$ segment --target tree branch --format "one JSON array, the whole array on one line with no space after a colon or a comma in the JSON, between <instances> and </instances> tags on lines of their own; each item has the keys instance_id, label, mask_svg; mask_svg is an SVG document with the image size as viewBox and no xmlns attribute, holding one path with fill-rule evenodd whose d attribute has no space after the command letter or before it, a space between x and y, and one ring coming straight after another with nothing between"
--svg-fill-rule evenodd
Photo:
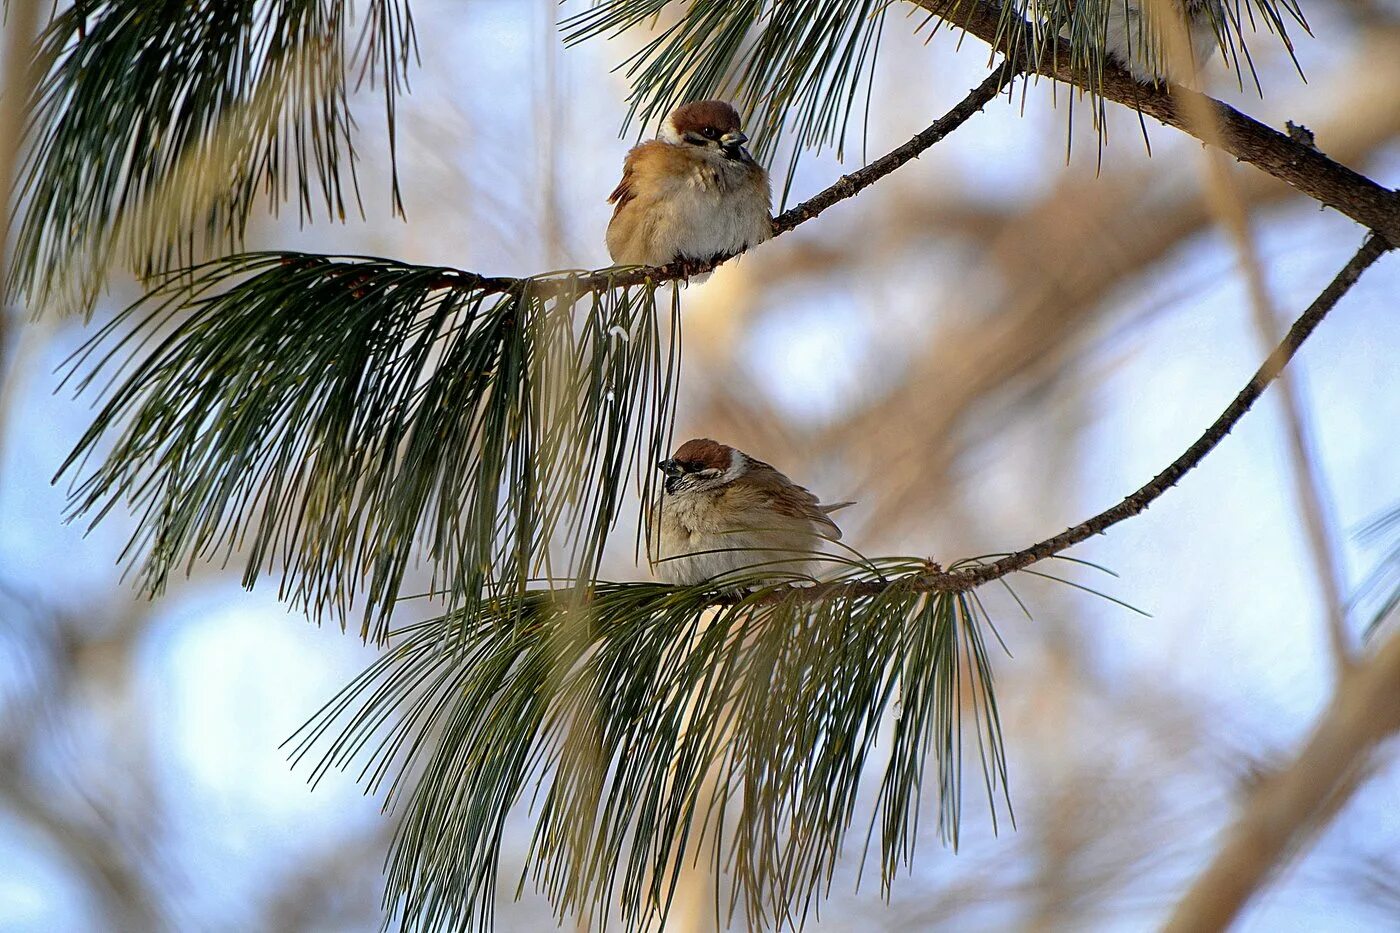
<instances>
[{"instance_id":1,"label":"tree branch","mask_svg":"<svg viewBox=\"0 0 1400 933\"><path fill-rule=\"evenodd\" d=\"M1143 511L1194 468L1222 441L1276 378L1323 319L1372 264L1392 248L1383 238L1370 234L1361 247L1291 327L1286 335L1231 403L1193 444L1153 479L1115 505L1057 535L986 564L952 570L935 570L890 581L835 582L809 587L778 588L767 595L766 600L799 599L805 601L876 595L896 585L926 592L962 592L1012 573L1072 547Z\"/></svg>"},{"instance_id":2,"label":"tree branch","mask_svg":"<svg viewBox=\"0 0 1400 933\"><path fill-rule=\"evenodd\" d=\"M1164 930L1171 933L1226 929L1252 897L1287 858L1296 851L1308 834L1339 808L1359 786L1358 778L1368 755L1381 741L1400 730L1400 634L1395 634L1371 658L1349 669L1296 761L1286 770L1267 779L1236 823L1223 847L1177 906Z\"/></svg>"},{"instance_id":3,"label":"tree branch","mask_svg":"<svg viewBox=\"0 0 1400 933\"><path fill-rule=\"evenodd\" d=\"M832 206L855 195L921 154L955 130L997 96L1022 70L1008 62L1000 66L947 113L907 142L860 169L841 178L812 197L773 219L773 236L777 237L818 216ZM518 278L484 276L473 272L445 269L428 287L471 290L481 294L501 294L521 289L560 295L673 281L710 271L735 256L726 256L700 263L674 262L663 266L617 267L581 274L560 273L547 276Z\"/></svg>"},{"instance_id":4,"label":"tree branch","mask_svg":"<svg viewBox=\"0 0 1400 933\"><path fill-rule=\"evenodd\" d=\"M1049 77L1124 105L1185 132L1267 172L1305 194L1384 236L1393 245L1400 245L1400 196L1357 172L1243 114L1222 102L1176 85L1167 90L1141 84L1125 71L1106 62L1101 75L1089 76L1071 66L1070 44L1062 39L1040 61L1023 61L1023 50L1011 42L1019 30L1005 28L1002 7L987 0L909 0L921 8L980 39L1030 73ZM1191 117L1206 110L1214 114L1218 137Z\"/></svg>"}]
</instances>

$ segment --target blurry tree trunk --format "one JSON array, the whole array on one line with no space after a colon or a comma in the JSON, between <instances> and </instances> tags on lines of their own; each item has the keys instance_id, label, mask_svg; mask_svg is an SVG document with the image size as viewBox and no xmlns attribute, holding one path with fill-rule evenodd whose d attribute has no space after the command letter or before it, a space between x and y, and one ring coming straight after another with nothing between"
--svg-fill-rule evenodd
<instances>
[{"instance_id":1,"label":"blurry tree trunk","mask_svg":"<svg viewBox=\"0 0 1400 933\"><path fill-rule=\"evenodd\" d=\"M1377 745L1400 729L1400 633L1394 633L1372 657L1349 670L1339 684L1335 696L1299 756L1289 768L1266 779L1229 834L1222 848L1178 905L1165 929L1170 933L1187 933L1225 929L1282 864L1303 847L1310 833L1325 822L1357 790L1369 756Z\"/></svg>"}]
</instances>

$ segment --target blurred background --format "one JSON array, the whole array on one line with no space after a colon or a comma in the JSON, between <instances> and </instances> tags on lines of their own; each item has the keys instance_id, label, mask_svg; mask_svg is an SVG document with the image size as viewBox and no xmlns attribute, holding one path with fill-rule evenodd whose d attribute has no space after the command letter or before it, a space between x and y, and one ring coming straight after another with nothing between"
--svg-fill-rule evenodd
<instances>
[{"instance_id":1,"label":"blurred background","mask_svg":"<svg viewBox=\"0 0 1400 933\"><path fill-rule=\"evenodd\" d=\"M711 435L771 462L828 500L858 499L842 516L847 542L868 554L911 553L943 560L1015 548L1059 531L1134 490L1197 438L1263 357L1236 254L1203 196L1200 144L1152 124L1111 106L1104 149L1066 90L1041 81L997 102L914 164L684 293L685 365L678 436ZM246 593L234 567L198 566L155 603L135 598L122 566L131 517L115 513L93 531L65 523L65 488L50 481L92 413L58 386L61 364L105 316L140 294L134 281L115 280L91 323L9 306L0 459L0 930L376 930L381 866L394 824L347 774L333 773L313 790L279 745L375 655L352 636L285 611L269 581ZM1202 466L1143 515L1072 552L1118 573L1118 579L1066 571L1151 615L1033 578L1016 584L1034 619L1000 599L993 616L1011 653L995 658L1017 824L994 833L976 781L969 779L960 850L943 849L930 817L912 876L898 879L887 906L854 844L813 929L1135 930L1158 924L1263 774L1287 761L1330 694L1331 673L1322 600L1295 505L1280 407L1272 392ZM248 246L373 254L502 274L605 265L606 200L632 138L619 138L628 87L613 69L644 41L640 33L565 49L554 23L582 6L537 0L415 1L422 64L398 110L399 166L409 220L392 217L380 100L364 92L360 176L366 217L341 225L257 220ZM1352 590L1382 557L1354 533L1400 499L1400 260L1384 258L1330 316L1293 366ZM1310 126L1322 151L1391 187L1400 182L1400 8L1386 0L1313 0L1304 7L1316 37L1296 36L1305 83L1277 41L1263 34L1250 45L1266 95L1240 89L1216 62L1208 89L1266 123ZM1400 773L1392 747L1338 818L1250 909L1242 927L1258 931L1400 929ZM986 47L941 29L932 37L895 9L888 16L864 145L803 157L790 204L906 139L955 103L987 73ZM1238 166L1231 175L1248 206L1274 305L1290 321L1356 250L1362 231L1254 170ZM505 849L500 930L553 928L541 898L511 899L530 824L523 810ZM623 526L607 575L640 578Z\"/></svg>"}]
</instances>

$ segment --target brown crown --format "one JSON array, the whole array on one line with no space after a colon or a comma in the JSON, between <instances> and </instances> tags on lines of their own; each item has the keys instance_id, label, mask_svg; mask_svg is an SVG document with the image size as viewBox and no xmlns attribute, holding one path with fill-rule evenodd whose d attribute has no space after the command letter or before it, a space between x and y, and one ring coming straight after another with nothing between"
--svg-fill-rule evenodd
<instances>
[{"instance_id":1,"label":"brown crown","mask_svg":"<svg viewBox=\"0 0 1400 933\"><path fill-rule=\"evenodd\" d=\"M674 459L683 463L693 462L703 464L702 468L725 470L730 466L732 448L708 438L696 438L685 442L676 452Z\"/></svg>"},{"instance_id":2,"label":"brown crown","mask_svg":"<svg viewBox=\"0 0 1400 933\"><path fill-rule=\"evenodd\" d=\"M684 104L673 111L670 120L678 135L683 135L688 132L701 132L707 128L712 128L720 135L741 129L741 119L736 110L727 102L712 100Z\"/></svg>"}]
</instances>

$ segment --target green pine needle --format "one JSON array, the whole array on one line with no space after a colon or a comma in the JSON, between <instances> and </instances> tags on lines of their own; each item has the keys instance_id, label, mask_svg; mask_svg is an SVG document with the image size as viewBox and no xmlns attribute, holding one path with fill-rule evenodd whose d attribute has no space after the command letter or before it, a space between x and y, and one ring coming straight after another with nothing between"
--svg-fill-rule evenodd
<instances>
[{"instance_id":1,"label":"green pine needle","mask_svg":"<svg viewBox=\"0 0 1400 933\"><path fill-rule=\"evenodd\" d=\"M1360 585L1352 599L1352 609L1364 609L1364 614L1369 617L1362 636L1369 641L1400 606L1400 506L1374 517L1361 531L1359 537L1364 544L1386 548L1376 567Z\"/></svg>"},{"instance_id":2,"label":"green pine needle","mask_svg":"<svg viewBox=\"0 0 1400 933\"><path fill-rule=\"evenodd\" d=\"M179 0L110 0L72 5L54 17L41 37L35 65L42 76L31 104L27 157L18 189L26 210L15 240L11 288L39 303L46 300L88 307L113 265L147 276L193 263L198 253L239 247L253 205L261 195L274 207L294 199L304 220L315 215L318 203L335 219L359 208L353 123L349 111L350 78L382 87L392 158L394 109L415 49L412 19L403 0L369 0L358 38L349 31L350 10L344 0L229 0L195 3ZM397 180L391 193L398 208Z\"/></svg>"},{"instance_id":3,"label":"green pine needle","mask_svg":"<svg viewBox=\"0 0 1400 933\"><path fill-rule=\"evenodd\" d=\"M750 928L795 925L827 892L861 799L870 804L883 886L912 859L922 801L936 798L943 836L955 845L960 825L964 722L973 727L978 762L993 815L1007 795L1007 770L980 605L970 593L919 593L907 582L921 561L892 558L868 563L891 582L880 594L809 600L796 588L755 577L691 587L609 582L485 601L474 615L454 613L396 632L391 649L290 740L297 761L319 746L325 751L311 778L359 762L369 791L384 789L401 820L389 859L386 906L410 931L489 926L498 892L502 834L518 805L530 808L534 831L521 881L545 893L559 914L599 920L615 909L625 929L643 929L667 916L680 874L700 860L715 867L723 903L743 913ZM877 791L861 778L880 759L885 765ZM869 569L846 567L836 579L869 580Z\"/></svg>"},{"instance_id":4,"label":"green pine needle","mask_svg":"<svg viewBox=\"0 0 1400 933\"><path fill-rule=\"evenodd\" d=\"M454 271L367 258L334 260L294 253L243 254L176 274L101 330L71 361L80 392L106 380L106 403L59 473L79 476L71 493L72 515L97 521L119 502L137 513L139 525L127 551L149 592L158 592L170 574L201 560L229 560L241 548L248 587L263 571L281 567L285 593L314 615L346 620L357 597L365 601L364 633L378 636L409 570L426 559L434 590L448 605L470 607L485 595L518 593L561 547L570 573L591 577L631 476L636 474L650 496L651 464L665 456L678 366L677 308L657 310L654 285L588 291L570 273L520 280L500 294L454 284Z\"/></svg>"}]
</instances>

